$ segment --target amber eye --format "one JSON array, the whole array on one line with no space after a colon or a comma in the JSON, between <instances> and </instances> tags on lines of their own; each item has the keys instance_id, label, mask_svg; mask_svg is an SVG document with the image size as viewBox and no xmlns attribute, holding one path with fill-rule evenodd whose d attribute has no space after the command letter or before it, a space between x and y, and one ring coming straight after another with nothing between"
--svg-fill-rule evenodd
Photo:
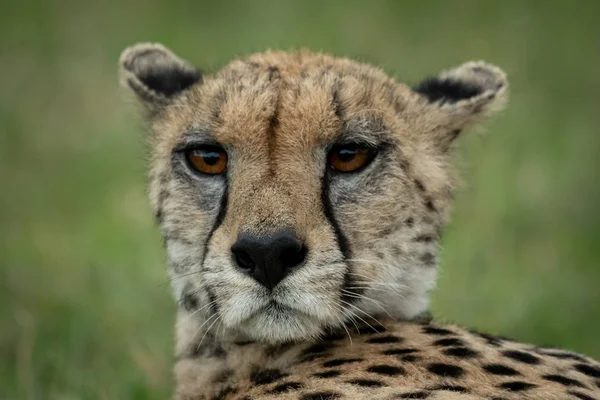
<instances>
[{"instance_id":1,"label":"amber eye","mask_svg":"<svg viewBox=\"0 0 600 400\"><path fill-rule=\"evenodd\" d=\"M227 153L219 147L215 146L203 146L187 150L185 154L186 159L191 168L201 173L214 175L217 174L222 174L225 170L227 166Z\"/></svg>"},{"instance_id":2,"label":"amber eye","mask_svg":"<svg viewBox=\"0 0 600 400\"><path fill-rule=\"evenodd\" d=\"M343 146L336 147L330 152L328 161L331 168L341 172L352 172L358 170L368 164L372 159L375 154L375 150L358 145L345 145Z\"/></svg>"}]
</instances>

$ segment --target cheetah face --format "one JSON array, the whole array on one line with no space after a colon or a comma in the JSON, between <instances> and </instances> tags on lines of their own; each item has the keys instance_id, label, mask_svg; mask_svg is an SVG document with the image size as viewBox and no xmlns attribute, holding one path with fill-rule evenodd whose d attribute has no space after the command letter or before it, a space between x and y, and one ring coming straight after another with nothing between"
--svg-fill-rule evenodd
<instances>
[{"instance_id":1,"label":"cheetah face","mask_svg":"<svg viewBox=\"0 0 600 400\"><path fill-rule=\"evenodd\" d=\"M378 69L344 59L309 53L264 53L233 62L213 76L203 78L193 67L160 45L143 44L126 50L121 57L122 80L142 102L152 128L151 201L166 244L174 290L188 318L199 318L209 331L213 325L261 341L279 342L312 338L355 321L370 322L382 314L409 320L428 310L428 292L434 286L438 240L447 218L453 183L448 165L450 147L461 130L502 105L507 86L503 72L491 65L470 62L431 79L412 89L391 79Z\"/></svg>"}]
</instances>

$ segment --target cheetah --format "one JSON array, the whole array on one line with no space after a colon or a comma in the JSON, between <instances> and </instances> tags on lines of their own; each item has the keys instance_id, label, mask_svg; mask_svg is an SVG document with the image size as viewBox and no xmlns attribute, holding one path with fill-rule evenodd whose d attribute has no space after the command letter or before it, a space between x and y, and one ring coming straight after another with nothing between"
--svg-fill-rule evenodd
<instances>
[{"instance_id":1,"label":"cheetah","mask_svg":"<svg viewBox=\"0 0 600 400\"><path fill-rule=\"evenodd\" d=\"M435 284L439 245L456 185L452 151L462 132L500 110L507 100L508 84L503 70L483 62L468 62L412 87L397 82L373 66L304 50L293 52L269 51L233 61L214 75L205 75L162 45L145 43L125 49L120 58L121 81L137 101L150 127L151 158L149 198L166 248L171 284L178 303L176 330L175 399L296 399L303 400L352 399L509 400L513 399L600 400L600 365L590 358L564 350L536 346L434 322L429 315L429 294Z\"/></svg>"}]
</instances>

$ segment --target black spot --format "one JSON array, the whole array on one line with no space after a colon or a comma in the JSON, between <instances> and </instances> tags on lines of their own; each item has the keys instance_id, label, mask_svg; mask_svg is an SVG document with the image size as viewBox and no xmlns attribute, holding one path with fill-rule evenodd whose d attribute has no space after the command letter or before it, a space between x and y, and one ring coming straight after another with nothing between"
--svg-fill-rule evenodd
<instances>
[{"instance_id":1,"label":"black spot","mask_svg":"<svg viewBox=\"0 0 600 400\"><path fill-rule=\"evenodd\" d=\"M600 381L596 381L595 383L598 388L600 388Z\"/></svg>"},{"instance_id":2,"label":"black spot","mask_svg":"<svg viewBox=\"0 0 600 400\"><path fill-rule=\"evenodd\" d=\"M197 298L194 294L190 293L187 293L183 295L181 302L183 306L186 311L190 312L194 311L198 309L198 302L199 302Z\"/></svg>"},{"instance_id":3,"label":"black spot","mask_svg":"<svg viewBox=\"0 0 600 400\"><path fill-rule=\"evenodd\" d=\"M436 263L436 258L434 254L432 253L425 253L420 256L420 260L423 264L428 266L435 265Z\"/></svg>"},{"instance_id":4,"label":"black spot","mask_svg":"<svg viewBox=\"0 0 600 400\"><path fill-rule=\"evenodd\" d=\"M443 336L448 335L452 335L455 333L451 331L446 329L428 325L423 328L423 332L427 334L434 335Z\"/></svg>"},{"instance_id":5,"label":"black spot","mask_svg":"<svg viewBox=\"0 0 600 400\"><path fill-rule=\"evenodd\" d=\"M385 350L382 354L389 355L401 355L410 354L414 353L418 351L417 349L409 348L399 348L397 349L393 349Z\"/></svg>"},{"instance_id":6,"label":"black spot","mask_svg":"<svg viewBox=\"0 0 600 400\"><path fill-rule=\"evenodd\" d=\"M304 386L299 382L287 382L278 385L271 390L270 393L273 394L277 394L285 392L292 390L297 390L302 388Z\"/></svg>"},{"instance_id":7,"label":"black spot","mask_svg":"<svg viewBox=\"0 0 600 400\"><path fill-rule=\"evenodd\" d=\"M413 362L417 361L421 359L421 357L414 355L407 355L401 357L401 360L407 362Z\"/></svg>"},{"instance_id":8,"label":"black spot","mask_svg":"<svg viewBox=\"0 0 600 400\"><path fill-rule=\"evenodd\" d=\"M262 385L271 383L283 378L289 375L281 372L281 371L274 369L265 369L263 370L256 370L252 372L250 378L252 382L258 385Z\"/></svg>"},{"instance_id":9,"label":"black spot","mask_svg":"<svg viewBox=\"0 0 600 400\"><path fill-rule=\"evenodd\" d=\"M423 192L426 190L424 185L423 184L419 179L415 179L414 182L417 189Z\"/></svg>"},{"instance_id":10,"label":"black spot","mask_svg":"<svg viewBox=\"0 0 600 400\"><path fill-rule=\"evenodd\" d=\"M438 346L464 346L465 344L461 339L455 338L443 338L445 339L440 339L434 342L433 345Z\"/></svg>"},{"instance_id":11,"label":"black spot","mask_svg":"<svg viewBox=\"0 0 600 400\"><path fill-rule=\"evenodd\" d=\"M361 335L368 335L379 334L387 332L387 329L381 325L376 323L373 323L369 325L359 325L358 328L354 327L358 334Z\"/></svg>"},{"instance_id":12,"label":"black spot","mask_svg":"<svg viewBox=\"0 0 600 400\"><path fill-rule=\"evenodd\" d=\"M441 363L432 363L427 366L427 370L432 373L443 377L458 378L464 375L465 371L461 367L449 364Z\"/></svg>"},{"instance_id":13,"label":"black spot","mask_svg":"<svg viewBox=\"0 0 600 400\"><path fill-rule=\"evenodd\" d=\"M503 340L499 337L490 335L488 334L477 332L471 332L474 334L482 338L490 345L497 347L501 345Z\"/></svg>"},{"instance_id":14,"label":"black spot","mask_svg":"<svg viewBox=\"0 0 600 400\"><path fill-rule=\"evenodd\" d=\"M364 387L381 387L385 385L382 382L374 380L362 379L353 379L355 380L345 381L348 383Z\"/></svg>"},{"instance_id":15,"label":"black spot","mask_svg":"<svg viewBox=\"0 0 600 400\"><path fill-rule=\"evenodd\" d=\"M366 341L368 343L374 344L393 343L398 343L402 341L402 339L394 336L389 335L391 336L384 336L372 338Z\"/></svg>"},{"instance_id":16,"label":"black spot","mask_svg":"<svg viewBox=\"0 0 600 400\"><path fill-rule=\"evenodd\" d=\"M511 381L509 382L505 382L501 384L498 386L499 388L515 392L524 391L531 389L537 386L537 385L521 381Z\"/></svg>"},{"instance_id":17,"label":"black spot","mask_svg":"<svg viewBox=\"0 0 600 400\"><path fill-rule=\"evenodd\" d=\"M449 391L463 393L467 393L468 391L465 387L457 385L439 385L432 388L430 389L433 391Z\"/></svg>"},{"instance_id":18,"label":"black spot","mask_svg":"<svg viewBox=\"0 0 600 400\"><path fill-rule=\"evenodd\" d=\"M375 365L377 366L372 366L367 369L368 372L376 373L378 374L392 376L400 375L404 375L405 374L405 370L403 368L389 365Z\"/></svg>"},{"instance_id":19,"label":"black spot","mask_svg":"<svg viewBox=\"0 0 600 400\"><path fill-rule=\"evenodd\" d=\"M543 375L542 378L546 380L559 383L565 386L571 386L584 387L584 385L580 382L576 380L568 378L564 376L558 375Z\"/></svg>"},{"instance_id":20,"label":"black spot","mask_svg":"<svg viewBox=\"0 0 600 400\"><path fill-rule=\"evenodd\" d=\"M319 378L331 378L339 376L341 373L340 371L334 370L328 370L330 371L326 371L318 373L313 374L312 376Z\"/></svg>"},{"instance_id":21,"label":"black spot","mask_svg":"<svg viewBox=\"0 0 600 400\"><path fill-rule=\"evenodd\" d=\"M431 199L427 199L425 202L425 205L428 210L433 212L437 211L437 210L434 205Z\"/></svg>"},{"instance_id":22,"label":"black spot","mask_svg":"<svg viewBox=\"0 0 600 400\"><path fill-rule=\"evenodd\" d=\"M323 362L323 367L334 367L350 363L360 362L364 360L357 358L353 359L336 359L328 361L324 363Z\"/></svg>"},{"instance_id":23,"label":"black spot","mask_svg":"<svg viewBox=\"0 0 600 400\"><path fill-rule=\"evenodd\" d=\"M540 358L529 353L521 351L513 350L507 350L502 352L503 355L512 359L528 364L536 365L541 363Z\"/></svg>"},{"instance_id":24,"label":"black spot","mask_svg":"<svg viewBox=\"0 0 600 400\"><path fill-rule=\"evenodd\" d=\"M246 346L254 343L256 342L250 341L238 341L233 343L238 346L243 346L241 347Z\"/></svg>"},{"instance_id":25,"label":"black spot","mask_svg":"<svg viewBox=\"0 0 600 400\"><path fill-rule=\"evenodd\" d=\"M596 378L600 378L600 368L585 364L576 364L574 366L576 370L588 376Z\"/></svg>"},{"instance_id":26,"label":"black spot","mask_svg":"<svg viewBox=\"0 0 600 400\"><path fill-rule=\"evenodd\" d=\"M414 225L414 218L410 217L405 220L405 224L410 228L412 228Z\"/></svg>"},{"instance_id":27,"label":"black spot","mask_svg":"<svg viewBox=\"0 0 600 400\"><path fill-rule=\"evenodd\" d=\"M514 369L508 366L500 364L488 364L481 367L487 372L496 375L509 376L513 376L520 375L520 373Z\"/></svg>"},{"instance_id":28,"label":"black spot","mask_svg":"<svg viewBox=\"0 0 600 400\"><path fill-rule=\"evenodd\" d=\"M439 101L453 103L461 100L470 98L482 93L483 88L465 82L450 78L431 77L421 82L414 90L427 98L431 102Z\"/></svg>"},{"instance_id":29,"label":"black spot","mask_svg":"<svg viewBox=\"0 0 600 400\"><path fill-rule=\"evenodd\" d=\"M333 346L329 343L318 343L311 346L303 351L303 354L306 355L324 352L328 350Z\"/></svg>"},{"instance_id":30,"label":"black spot","mask_svg":"<svg viewBox=\"0 0 600 400\"><path fill-rule=\"evenodd\" d=\"M300 397L300 400L333 400L337 399L341 397L341 394L334 392L328 392L325 391L321 392L317 392L309 393L305 394Z\"/></svg>"},{"instance_id":31,"label":"black spot","mask_svg":"<svg viewBox=\"0 0 600 400\"><path fill-rule=\"evenodd\" d=\"M544 355L559 359L568 359L576 361L584 362L588 361L583 357L579 355L571 353L563 352L549 352L542 350L537 349L537 352Z\"/></svg>"},{"instance_id":32,"label":"black spot","mask_svg":"<svg viewBox=\"0 0 600 400\"><path fill-rule=\"evenodd\" d=\"M429 396L429 392L423 391L415 391L413 392L409 392L397 395L395 398L402 399L427 399Z\"/></svg>"},{"instance_id":33,"label":"black spot","mask_svg":"<svg viewBox=\"0 0 600 400\"><path fill-rule=\"evenodd\" d=\"M419 242L425 242L427 243L432 242L436 239L431 235L420 235L416 237L415 236L414 241Z\"/></svg>"},{"instance_id":34,"label":"black spot","mask_svg":"<svg viewBox=\"0 0 600 400\"><path fill-rule=\"evenodd\" d=\"M573 391L567 391L567 393L578 398L578 399L585 400L596 400L596 398L592 397L582 393Z\"/></svg>"},{"instance_id":35,"label":"black spot","mask_svg":"<svg viewBox=\"0 0 600 400\"><path fill-rule=\"evenodd\" d=\"M468 348L464 347L452 347L444 350L443 353L449 356L451 356L461 358L471 358L478 357L479 353L478 352Z\"/></svg>"}]
</instances>

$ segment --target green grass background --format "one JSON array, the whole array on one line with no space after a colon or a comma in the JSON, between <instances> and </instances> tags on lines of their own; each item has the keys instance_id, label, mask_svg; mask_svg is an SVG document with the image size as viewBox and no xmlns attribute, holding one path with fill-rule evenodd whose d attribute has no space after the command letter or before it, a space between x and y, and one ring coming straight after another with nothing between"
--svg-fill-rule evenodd
<instances>
[{"instance_id":1,"label":"green grass background","mask_svg":"<svg viewBox=\"0 0 600 400\"><path fill-rule=\"evenodd\" d=\"M437 317L532 342L565 347L600 358L600 158L600 30L598 1L321 1L54 1L3 1L0 5L0 347L0 399L166 399L171 391L173 305L163 265L164 254L145 199L145 138L131 106L124 102L117 84L117 59L121 49L138 41L160 41L205 70L214 70L231 58L264 49L306 47L374 62L399 79L414 83L426 75L470 59L484 59L504 67L511 80L511 100L505 113L488 125L487 135L464 135L461 151L465 185L458 194L454 219L446 234L439 289L434 296L433 310Z\"/></svg>"}]
</instances>

